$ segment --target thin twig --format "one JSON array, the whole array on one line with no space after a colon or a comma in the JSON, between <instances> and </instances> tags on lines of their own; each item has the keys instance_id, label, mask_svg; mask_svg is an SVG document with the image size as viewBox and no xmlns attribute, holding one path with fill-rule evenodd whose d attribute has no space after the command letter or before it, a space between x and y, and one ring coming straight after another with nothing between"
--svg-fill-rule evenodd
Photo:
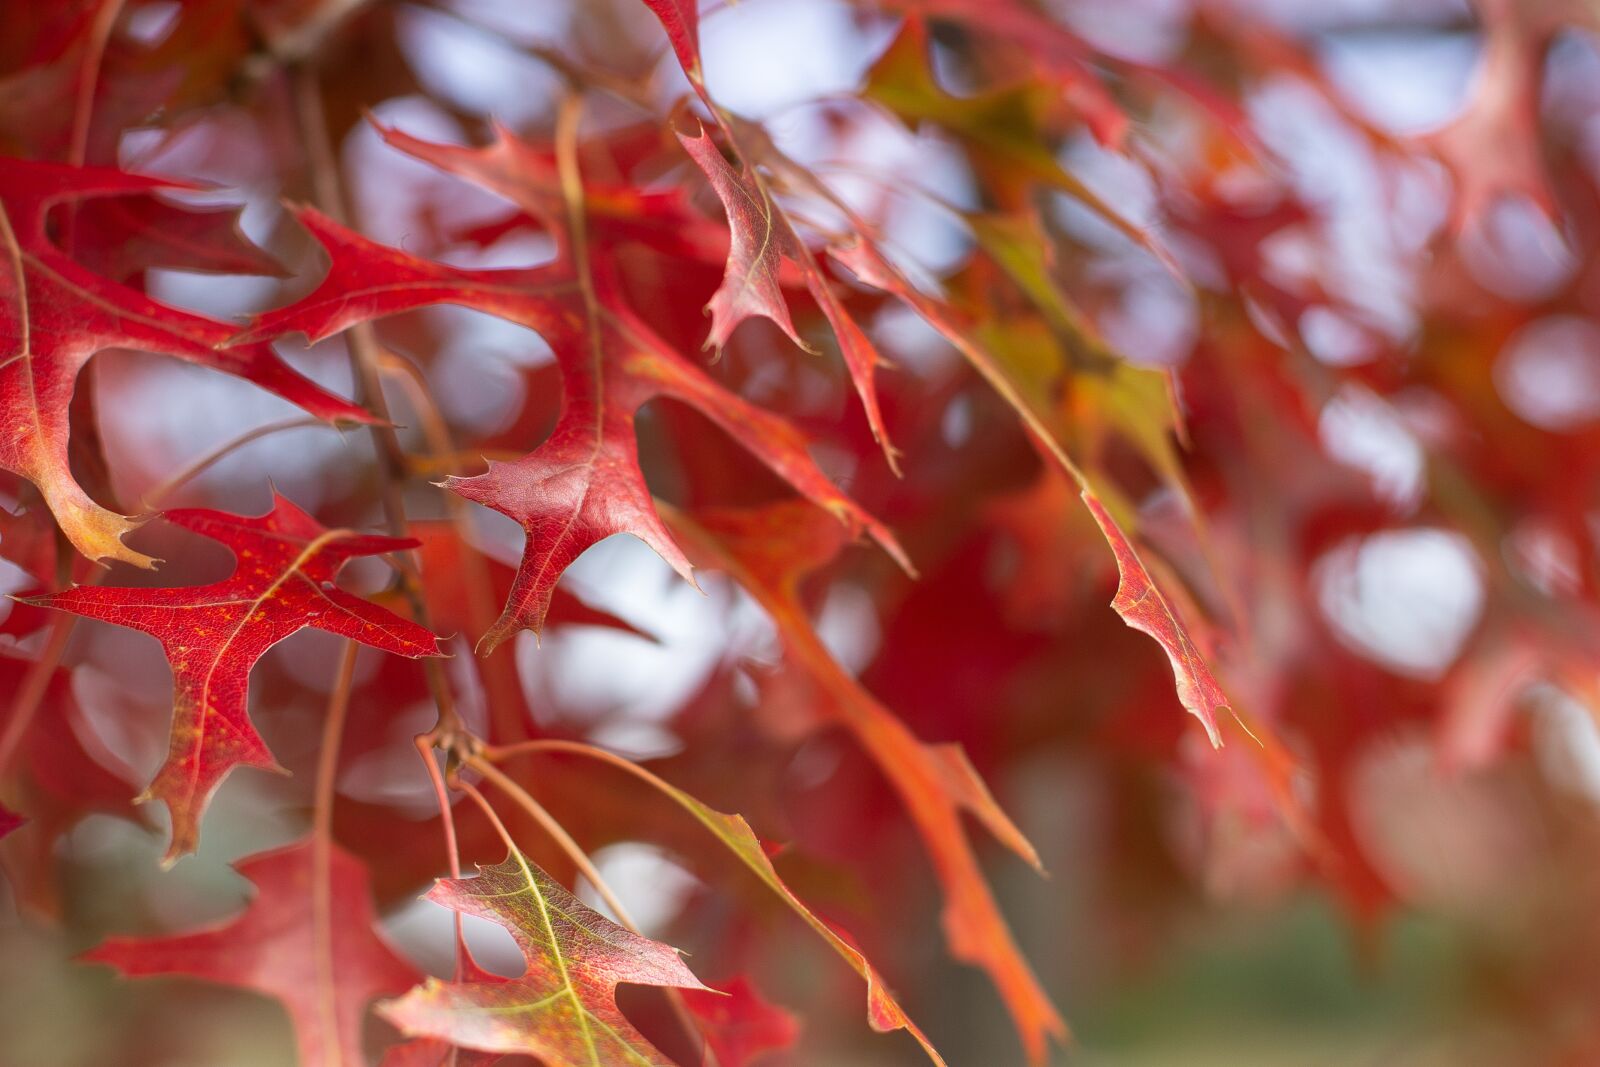
<instances>
[{"instance_id":1,"label":"thin twig","mask_svg":"<svg viewBox=\"0 0 1600 1067\"><path fill-rule=\"evenodd\" d=\"M348 707L359 645L353 640L345 640L335 683L330 694L325 718L314 788L312 841L312 886L313 952L317 982L317 1000L323 1033L330 1036L325 1050L332 1058L332 1067L340 1067L342 1056L336 1005L335 963L333 955L332 900L332 818L339 751Z\"/></svg>"},{"instance_id":2,"label":"thin twig","mask_svg":"<svg viewBox=\"0 0 1600 1067\"><path fill-rule=\"evenodd\" d=\"M158 510L167 496L241 447L267 436L292 429L320 427L337 428L325 420L312 416L304 416L259 426L218 446L195 460L181 470L145 492L141 498L141 506L146 510Z\"/></svg>"},{"instance_id":3,"label":"thin twig","mask_svg":"<svg viewBox=\"0 0 1600 1067\"><path fill-rule=\"evenodd\" d=\"M636 934L640 930L625 907L603 878L588 856L565 829L531 794L492 763L475 756L466 758L466 765L481 773L536 822L555 842L616 916L620 924Z\"/></svg>"},{"instance_id":4,"label":"thin twig","mask_svg":"<svg viewBox=\"0 0 1600 1067\"><path fill-rule=\"evenodd\" d=\"M404 452L389 413L379 373L379 352L370 325L362 322L346 330L345 337L358 398L379 420L368 427L379 459L381 491L387 525L391 536L404 537L410 535L402 491L406 473ZM301 130L315 199L320 210L342 224L348 218L340 184L338 167L324 113L316 71L309 60L293 65L291 77L297 119ZM431 630L418 565L412 552L397 554L399 581L417 622ZM446 676L439 661L430 659L423 664L430 691L437 708L440 726L452 731L459 723Z\"/></svg>"}]
</instances>

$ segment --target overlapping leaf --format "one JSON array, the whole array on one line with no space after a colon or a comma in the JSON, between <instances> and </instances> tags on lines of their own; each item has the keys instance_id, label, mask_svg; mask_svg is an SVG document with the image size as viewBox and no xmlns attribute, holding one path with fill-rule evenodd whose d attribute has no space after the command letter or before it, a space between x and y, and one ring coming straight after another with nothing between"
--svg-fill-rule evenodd
<instances>
[{"instance_id":1,"label":"overlapping leaf","mask_svg":"<svg viewBox=\"0 0 1600 1067\"><path fill-rule=\"evenodd\" d=\"M145 589L81 586L32 598L27 602L142 630L160 640L175 677L173 728L168 758L145 795L166 803L174 826L168 860L195 850L206 800L234 766L277 767L247 715L247 687L250 668L273 645L309 625L407 658L438 654L436 638L422 627L336 587L333 577L348 559L410 548L414 541L366 535L348 529L328 529L280 495L265 516L243 517L205 509L176 509L163 514L167 521L228 545L238 564L230 578L204 586Z\"/></svg>"},{"instance_id":2,"label":"overlapping leaf","mask_svg":"<svg viewBox=\"0 0 1600 1067\"><path fill-rule=\"evenodd\" d=\"M332 267L320 286L295 305L261 316L247 339L298 331L314 341L361 321L432 304L451 303L495 314L542 333L562 368L562 408L551 436L526 456L513 462L492 462L483 476L447 479L447 488L514 518L528 534L524 557L504 612L481 642L489 650L522 628L540 629L559 575L586 548L615 533L631 533L647 543L688 579L690 564L661 523L639 465L634 420L638 407L659 396L680 400L704 414L803 495L829 511L851 532L865 531L904 562L893 536L832 484L807 453L805 439L789 423L727 391L654 334L625 304L600 250L591 250L592 276L577 276L567 262L530 270L461 271L374 244L310 210L300 216L329 252Z\"/></svg>"},{"instance_id":3,"label":"overlapping leaf","mask_svg":"<svg viewBox=\"0 0 1600 1067\"><path fill-rule=\"evenodd\" d=\"M241 208L181 206L160 196L111 196L83 201L75 216L73 258L95 272L120 281L154 268L268 276L284 274L282 265L243 235L239 226Z\"/></svg>"},{"instance_id":4,"label":"overlapping leaf","mask_svg":"<svg viewBox=\"0 0 1600 1067\"><path fill-rule=\"evenodd\" d=\"M78 372L95 353L108 348L131 348L169 355L245 378L324 418L369 421L363 410L332 395L292 370L266 344L227 346L234 331L226 325L165 306L85 269L51 243L45 217L51 206L96 198L146 195L175 184L112 170L6 160L0 162L0 332L6 340L0 363L0 466L35 483L72 544L89 559L116 559L147 567L152 560L122 544L122 537L137 524L95 503L75 480L67 462L68 406Z\"/></svg>"}]
</instances>

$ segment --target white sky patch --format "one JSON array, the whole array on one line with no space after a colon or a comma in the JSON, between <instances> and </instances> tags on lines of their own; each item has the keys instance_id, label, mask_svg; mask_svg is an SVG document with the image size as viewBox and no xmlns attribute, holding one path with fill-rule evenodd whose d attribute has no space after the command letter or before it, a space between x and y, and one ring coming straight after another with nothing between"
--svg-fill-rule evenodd
<instances>
[{"instance_id":1,"label":"white sky patch","mask_svg":"<svg viewBox=\"0 0 1600 1067\"><path fill-rule=\"evenodd\" d=\"M747 596L715 572L698 573L705 596L678 577L652 550L630 535L616 535L585 552L564 577L586 602L619 615L660 640L655 643L615 629L573 626L552 628L538 645L529 633L518 637L515 654L524 689L536 716L549 715L589 726L591 739L639 759L674 751L678 743L665 725L725 657L777 654L772 624Z\"/></svg>"},{"instance_id":2,"label":"white sky patch","mask_svg":"<svg viewBox=\"0 0 1600 1067\"><path fill-rule=\"evenodd\" d=\"M722 105L751 118L764 118L793 105L823 95L845 93L856 88L884 43L884 33L860 32L853 6L834 1L797 3L792 0L745 0L710 12L701 22L702 61L709 93Z\"/></svg>"},{"instance_id":3,"label":"white sky patch","mask_svg":"<svg viewBox=\"0 0 1600 1067\"><path fill-rule=\"evenodd\" d=\"M1582 429L1600 420L1600 325L1589 319L1565 314L1538 319L1519 330L1507 342L1494 365L1494 377L1497 389L1509 408L1523 420L1542 429L1558 432Z\"/></svg>"},{"instance_id":4,"label":"white sky patch","mask_svg":"<svg viewBox=\"0 0 1600 1067\"><path fill-rule=\"evenodd\" d=\"M1319 417L1319 433L1324 449L1335 459L1364 471L1370 476L1379 495L1389 502L1405 509L1413 508L1420 498L1426 471L1425 455L1420 444L1407 429L1399 416L1387 402L1364 388L1346 385L1324 408Z\"/></svg>"},{"instance_id":5,"label":"white sky patch","mask_svg":"<svg viewBox=\"0 0 1600 1067\"><path fill-rule=\"evenodd\" d=\"M1478 63L1480 47L1474 34L1422 32L1418 33L1364 33L1357 35L1330 35L1321 39L1320 58L1332 84L1357 106L1361 113L1379 127L1402 136L1440 127L1460 113L1467 104L1470 83Z\"/></svg>"},{"instance_id":6,"label":"white sky patch","mask_svg":"<svg viewBox=\"0 0 1600 1067\"><path fill-rule=\"evenodd\" d=\"M1430 680L1438 678L1453 663L1481 614L1485 594L1480 565L1464 536L1442 529L1419 528L1388 531L1345 542L1317 561L1312 573L1321 609L1340 640L1358 652L1398 673Z\"/></svg>"},{"instance_id":7,"label":"white sky patch","mask_svg":"<svg viewBox=\"0 0 1600 1067\"><path fill-rule=\"evenodd\" d=\"M882 635L875 602L870 594L859 586L849 583L836 582L829 587L815 623L817 634L834 658L850 673L857 674L872 662L881 643Z\"/></svg>"},{"instance_id":8,"label":"white sky patch","mask_svg":"<svg viewBox=\"0 0 1600 1067\"><path fill-rule=\"evenodd\" d=\"M1550 781L1560 788L1583 797L1600 806L1600 734L1591 711L1570 695L1552 686L1544 685L1535 689L1532 701L1534 752L1541 768Z\"/></svg>"},{"instance_id":9,"label":"white sky patch","mask_svg":"<svg viewBox=\"0 0 1600 1067\"><path fill-rule=\"evenodd\" d=\"M591 857L600 875L645 936L659 938L681 910L691 892L700 884L699 879L656 846L637 842L622 842L600 848ZM584 903L615 920L619 919L586 880L580 879L577 895Z\"/></svg>"},{"instance_id":10,"label":"white sky patch","mask_svg":"<svg viewBox=\"0 0 1600 1067\"><path fill-rule=\"evenodd\" d=\"M463 24L460 20L415 6L404 6L397 11L397 36L403 53L425 89L467 113L494 117L513 127L545 118L552 113L562 85L559 75L543 63L518 51L514 46L481 29Z\"/></svg>"}]
</instances>

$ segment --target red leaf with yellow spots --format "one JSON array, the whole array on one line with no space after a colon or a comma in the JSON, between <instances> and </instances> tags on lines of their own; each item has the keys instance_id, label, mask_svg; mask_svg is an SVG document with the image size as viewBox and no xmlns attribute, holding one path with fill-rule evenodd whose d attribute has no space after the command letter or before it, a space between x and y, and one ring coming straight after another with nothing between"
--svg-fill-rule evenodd
<instances>
[{"instance_id":1,"label":"red leaf with yellow spots","mask_svg":"<svg viewBox=\"0 0 1600 1067\"><path fill-rule=\"evenodd\" d=\"M144 631L160 640L174 675L173 727L168 758L144 796L167 804L174 830L168 860L195 850L205 805L220 781L238 764L274 770L277 765L247 716L247 685L250 668L273 645L305 627L318 628L398 655L416 657L438 654L437 640L427 629L336 587L333 579L346 560L410 548L416 541L367 535L348 529L326 529L287 499L276 495L273 510L260 517L243 517L205 509L179 509L163 513L168 522L221 542L234 552L238 567L228 579L207 585L175 588L124 588L77 586L66 591L29 598L27 602Z\"/></svg>"}]
</instances>

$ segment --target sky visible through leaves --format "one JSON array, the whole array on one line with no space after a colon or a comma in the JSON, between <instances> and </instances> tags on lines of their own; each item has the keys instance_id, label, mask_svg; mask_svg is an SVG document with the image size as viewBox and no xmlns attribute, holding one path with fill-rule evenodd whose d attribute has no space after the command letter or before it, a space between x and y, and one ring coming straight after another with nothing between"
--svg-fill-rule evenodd
<instances>
[{"instance_id":1,"label":"sky visible through leaves","mask_svg":"<svg viewBox=\"0 0 1600 1067\"><path fill-rule=\"evenodd\" d=\"M0 766L0 1067L614 1067L839 1065L1578 1064L1600 1055L1600 323L1600 9L1584 0L647 0L74 0L12 7L0 51Z\"/></svg>"}]
</instances>

